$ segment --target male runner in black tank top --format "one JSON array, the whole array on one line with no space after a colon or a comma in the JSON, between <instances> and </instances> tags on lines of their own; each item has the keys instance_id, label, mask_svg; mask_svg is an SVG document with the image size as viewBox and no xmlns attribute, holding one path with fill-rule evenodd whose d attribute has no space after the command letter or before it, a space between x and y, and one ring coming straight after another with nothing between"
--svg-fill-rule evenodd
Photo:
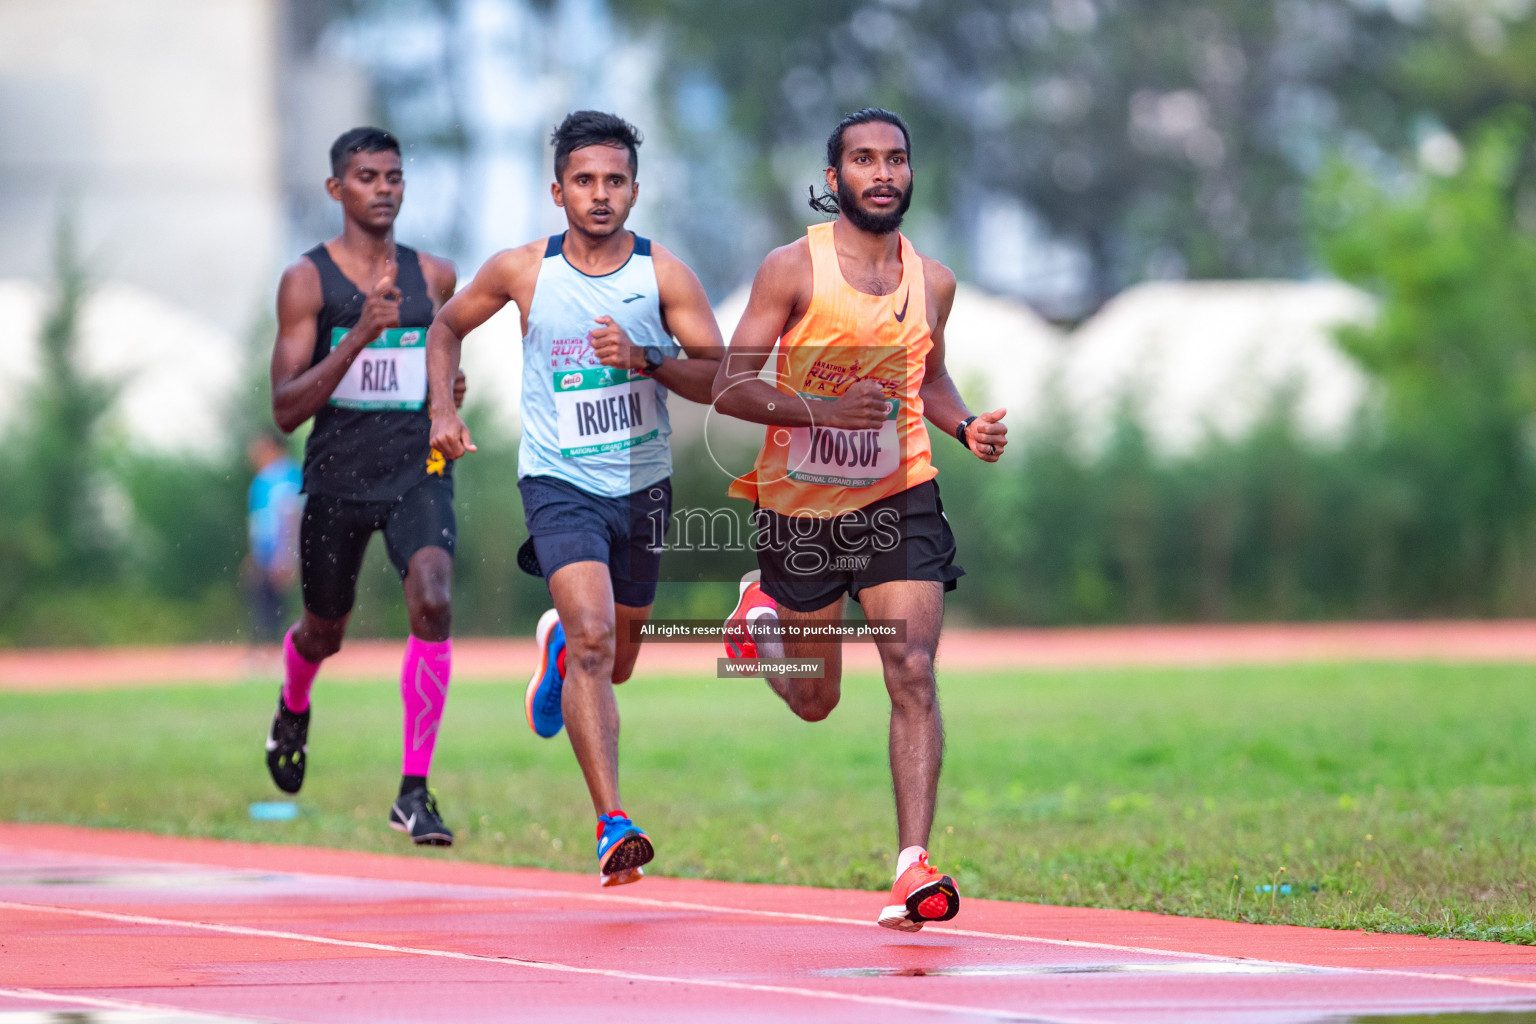
<instances>
[{"instance_id":1,"label":"male runner in black tank top","mask_svg":"<svg viewBox=\"0 0 1536 1024\"><path fill-rule=\"evenodd\" d=\"M444 826L426 782L450 677L450 594L455 533L451 466L430 448L424 359L426 331L436 311L455 291L456 273L452 263L396 244L392 231L404 192L400 148L394 137L376 128L354 128L333 144L327 191L341 206L345 223L339 236L310 250L284 272L278 292L278 333L272 361L273 412L277 425L287 433L314 417L304 462L304 489L308 497L299 535L304 613L284 639L284 683L266 746L269 772L280 790L297 793L304 779L311 685L322 661L341 647L366 546L375 531L383 531L387 552L403 581L411 629L402 668L401 695L405 706L401 787L388 822L418 844L451 845L453 833ZM462 402L463 375L455 381L455 401Z\"/></svg>"}]
</instances>

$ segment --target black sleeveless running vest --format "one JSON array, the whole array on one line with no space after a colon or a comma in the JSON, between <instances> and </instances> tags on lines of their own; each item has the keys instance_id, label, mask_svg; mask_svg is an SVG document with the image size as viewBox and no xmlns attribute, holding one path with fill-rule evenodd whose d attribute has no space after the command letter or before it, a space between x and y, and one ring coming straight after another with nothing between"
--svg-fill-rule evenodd
<instances>
[{"instance_id":1,"label":"black sleeveless running vest","mask_svg":"<svg viewBox=\"0 0 1536 1024\"><path fill-rule=\"evenodd\" d=\"M425 405L420 411L347 409L327 404L317 413L306 445L303 479L305 493L357 500L386 501L398 499L432 473L450 477L452 463L430 458L430 414ZM311 366L317 364L331 352L333 327L351 328L359 318L366 298L333 261L323 243L304 253L318 269L322 286L323 306L316 319L316 340ZM399 318L401 327L429 327L433 318L433 305L416 251L397 244L397 286L400 293Z\"/></svg>"}]
</instances>

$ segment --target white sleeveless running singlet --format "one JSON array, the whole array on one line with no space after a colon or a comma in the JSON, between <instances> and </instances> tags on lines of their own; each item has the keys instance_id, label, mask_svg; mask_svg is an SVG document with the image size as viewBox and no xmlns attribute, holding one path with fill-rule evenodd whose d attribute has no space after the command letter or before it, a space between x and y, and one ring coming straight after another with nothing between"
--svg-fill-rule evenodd
<instances>
[{"instance_id":1,"label":"white sleeveless running singlet","mask_svg":"<svg viewBox=\"0 0 1536 1024\"><path fill-rule=\"evenodd\" d=\"M562 254L563 234L549 238L531 302L524 348L522 391L523 434L519 451L519 476L552 476L597 496L618 497L637 492L670 476L672 469L665 387L639 372L602 366L589 340L599 314L611 317L638 347L655 346L674 358L679 348L663 327L650 241L635 235L633 254L623 266L604 276L589 276L575 269Z\"/></svg>"}]
</instances>

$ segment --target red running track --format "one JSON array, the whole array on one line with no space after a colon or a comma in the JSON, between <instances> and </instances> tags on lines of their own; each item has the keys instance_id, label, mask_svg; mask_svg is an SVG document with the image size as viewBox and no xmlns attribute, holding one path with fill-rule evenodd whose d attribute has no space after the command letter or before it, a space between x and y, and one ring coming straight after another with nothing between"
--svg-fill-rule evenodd
<instances>
[{"instance_id":1,"label":"red running track","mask_svg":"<svg viewBox=\"0 0 1536 1024\"><path fill-rule=\"evenodd\" d=\"M1536 663L1536 620L1466 620L1450 621L1225 624L972 630L946 629L939 653L941 669L981 670L1258 665L1351 661L1407 661ZM225 684L277 674L276 651L255 652L231 643L176 646L0 649L0 691L152 686L182 683ZM538 661L532 638L455 638L454 681L520 678ZM352 640L324 666L326 679L376 680L398 673L402 640ZM648 643L640 656L637 673L713 673L722 649L713 643ZM877 652L871 643L849 643L844 646L845 664L854 671L878 671Z\"/></svg>"},{"instance_id":2,"label":"red running track","mask_svg":"<svg viewBox=\"0 0 1536 1024\"><path fill-rule=\"evenodd\" d=\"M121 1011L123 1019L198 1022L229 1019L336 1024L343 1022L542 1020L880 1022L947 1020L1078 1022L1340 1021L1364 1014L1523 1011L1536 1009L1536 949L1498 944L1234 923L1136 913L968 900L956 921L909 937L873 925L881 894L659 878L606 892L590 877L445 860L175 838L56 826L0 825L0 1013Z\"/></svg>"}]
</instances>

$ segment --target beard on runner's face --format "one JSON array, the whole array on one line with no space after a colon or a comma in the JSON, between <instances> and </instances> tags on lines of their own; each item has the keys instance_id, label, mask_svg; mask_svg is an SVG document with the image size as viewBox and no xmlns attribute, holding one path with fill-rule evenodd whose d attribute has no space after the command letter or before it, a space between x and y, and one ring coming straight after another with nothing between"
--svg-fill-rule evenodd
<instances>
[{"instance_id":1,"label":"beard on runner's face","mask_svg":"<svg viewBox=\"0 0 1536 1024\"><path fill-rule=\"evenodd\" d=\"M897 230L912 201L912 188L910 183L905 192L890 185L876 186L866 190L860 195L856 194L843 176L839 174L837 184L837 198L839 210L855 227L873 234L882 235ZM895 210L878 213L868 211L859 205L859 198L882 194L902 196Z\"/></svg>"}]
</instances>

